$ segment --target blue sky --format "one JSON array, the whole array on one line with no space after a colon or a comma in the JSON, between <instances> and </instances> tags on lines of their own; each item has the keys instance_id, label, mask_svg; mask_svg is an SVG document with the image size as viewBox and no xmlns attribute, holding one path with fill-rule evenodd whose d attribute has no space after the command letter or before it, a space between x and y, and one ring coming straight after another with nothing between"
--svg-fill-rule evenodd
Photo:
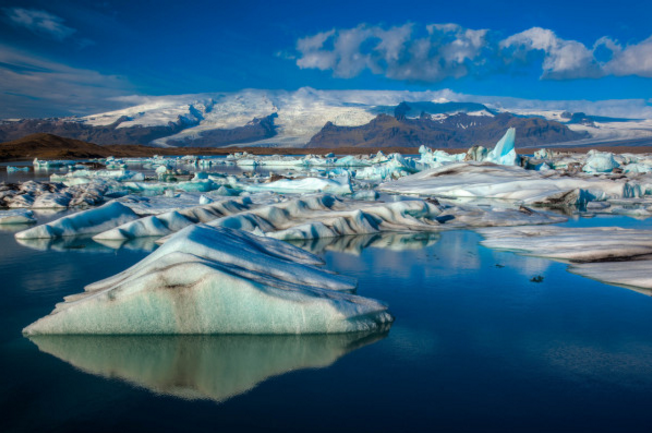
<instances>
[{"instance_id":1,"label":"blue sky","mask_svg":"<svg viewBox=\"0 0 652 433\"><path fill-rule=\"evenodd\" d=\"M198 1L18 1L4 1L0 1L0 118L93 113L122 106L116 97L127 95L155 95L231 91L247 88L292 89L308 86L320 89L382 89L435 90L447 88L459 93L545 100L581 100L636 99L648 105L652 92L652 3L637 1L602 2L590 1L503 2L471 1L330 1L326 2Z\"/></svg>"}]
</instances>

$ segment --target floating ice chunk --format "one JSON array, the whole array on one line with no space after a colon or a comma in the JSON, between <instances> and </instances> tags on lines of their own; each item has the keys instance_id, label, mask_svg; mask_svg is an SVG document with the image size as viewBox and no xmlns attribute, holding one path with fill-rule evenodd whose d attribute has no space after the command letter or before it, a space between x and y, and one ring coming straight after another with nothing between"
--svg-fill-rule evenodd
<instances>
[{"instance_id":1,"label":"floating ice chunk","mask_svg":"<svg viewBox=\"0 0 652 433\"><path fill-rule=\"evenodd\" d=\"M585 162L584 166L582 168L583 171L589 173L601 173L610 172L614 169L620 166L618 162L614 158L614 154L606 152L604 153L598 152L591 150L588 155L589 155Z\"/></svg>"},{"instance_id":2,"label":"floating ice chunk","mask_svg":"<svg viewBox=\"0 0 652 433\"><path fill-rule=\"evenodd\" d=\"M75 185L83 183L87 183L94 179L99 179L112 180L121 182L130 181L143 181L144 177L143 173L134 171L119 169L121 170L82 170L72 171L64 175L54 173L50 177L51 182L62 182L68 185Z\"/></svg>"},{"instance_id":3,"label":"floating ice chunk","mask_svg":"<svg viewBox=\"0 0 652 433\"><path fill-rule=\"evenodd\" d=\"M625 287L647 295L652 297L652 260L642 260L638 261L627 261L575 264L569 267L570 272L613 285Z\"/></svg>"},{"instance_id":4,"label":"floating ice chunk","mask_svg":"<svg viewBox=\"0 0 652 433\"><path fill-rule=\"evenodd\" d=\"M493 149L489 151L484 161L492 162L497 164L511 166L518 165L518 157L515 150L515 134L516 132L514 128L509 128L505 135L501 138Z\"/></svg>"},{"instance_id":5,"label":"floating ice chunk","mask_svg":"<svg viewBox=\"0 0 652 433\"><path fill-rule=\"evenodd\" d=\"M239 231L198 225L185 228L170 238L168 242L140 262L119 274L87 286L86 292L67 297L65 302L57 305L54 311L22 330L27 335L50 334L287 334L355 332L381 329L393 320L386 306L377 301L339 292L356 287L353 279L328 273L314 265L321 263L317 257L289 244Z\"/></svg>"},{"instance_id":6,"label":"floating ice chunk","mask_svg":"<svg viewBox=\"0 0 652 433\"><path fill-rule=\"evenodd\" d=\"M637 163L631 163L633 164L629 164L624 167L624 172L627 173L648 173L652 172L652 165Z\"/></svg>"},{"instance_id":7,"label":"floating ice chunk","mask_svg":"<svg viewBox=\"0 0 652 433\"><path fill-rule=\"evenodd\" d=\"M15 234L16 239L46 239L80 235L85 234L92 234L108 230L123 224L129 221L137 219L138 215L132 211L129 207L117 202L112 202L100 207L80 212Z\"/></svg>"},{"instance_id":8,"label":"floating ice chunk","mask_svg":"<svg viewBox=\"0 0 652 433\"><path fill-rule=\"evenodd\" d=\"M332 179L306 178L295 180L287 179L283 179L272 182L247 185L243 184L237 185L249 192L254 192L271 191L281 193L303 193L326 192L336 194L352 194L352 189L350 179L347 175L342 177Z\"/></svg>"},{"instance_id":9,"label":"floating ice chunk","mask_svg":"<svg viewBox=\"0 0 652 433\"><path fill-rule=\"evenodd\" d=\"M40 160L36 157L33 161L33 166L37 168L45 168L45 169L53 167L59 167L73 165L77 162L76 161L68 160Z\"/></svg>"},{"instance_id":10,"label":"floating ice chunk","mask_svg":"<svg viewBox=\"0 0 652 433\"><path fill-rule=\"evenodd\" d=\"M28 224L36 223L36 220L33 216L33 212L29 210L0 210L0 225Z\"/></svg>"},{"instance_id":11,"label":"floating ice chunk","mask_svg":"<svg viewBox=\"0 0 652 433\"><path fill-rule=\"evenodd\" d=\"M549 226L539 227L519 227L503 229L495 228L478 230L486 238L480 244L493 249L519 252L523 254L545 257L566 261L577 262L588 262L612 260L623 260L638 256L652 254L652 230L636 230L613 227L581 228L568 228Z\"/></svg>"},{"instance_id":12,"label":"floating ice chunk","mask_svg":"<svg viewBox=\"0 0 652 433\"><path fill-rule=\"evenodd\" d=\"M6 167L7 173L20 172L27 172L29 171L29 167L22 167L8 166Z\"/></svg>"},{"instance_id":13,"label":"floating ice chunk","mask_svg":"<svg viewBox=\"0 0 652 433\"><path fill-rule=\"evenodd\" d=\"M177 397L185 400L206 399L221 402L250 390L269 378L299 370L328 367L347 353L380 340L386 336L387 332L365 332L349 334L288 336L284 335L248 336L239 335L199 336L36 336L29 338L41 351L50 354L85 372L106 378L119 379L161 395Z\"/></svg>"}]
</instances>

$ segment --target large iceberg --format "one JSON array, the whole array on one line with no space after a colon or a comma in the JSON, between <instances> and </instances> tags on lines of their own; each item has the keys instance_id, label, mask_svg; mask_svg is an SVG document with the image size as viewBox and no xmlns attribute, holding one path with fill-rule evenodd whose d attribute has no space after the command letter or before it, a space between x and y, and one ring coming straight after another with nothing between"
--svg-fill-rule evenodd
<instances>
[{"instance_id":1,"label":"large iceberg","mask_svg":"<svg viewBox=\"0 0 652 433\"><path fill-rule=\"evenodd\" d=\"M53 334L279 334L336 333L377 330L393 321L385 305L377 301L346 293L357 285L353 279L326 272L315 265L323 263L319 258L298 248L280 241L260 237L241 231L197 225L185 228L171 237L163 246L132 267L112 277L88 285L83 293L66 297L52 312L24 329L24 335Z\"/></svg>"}]
</instances>

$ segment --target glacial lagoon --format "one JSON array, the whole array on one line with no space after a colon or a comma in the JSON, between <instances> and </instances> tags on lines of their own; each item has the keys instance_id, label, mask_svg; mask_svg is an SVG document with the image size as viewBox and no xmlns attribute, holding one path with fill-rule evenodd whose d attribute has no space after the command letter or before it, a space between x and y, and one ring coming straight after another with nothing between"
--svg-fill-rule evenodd
<instances>
[{"instance_id":1,"label":"glacial lagoon","mask_svg":"<svg viewBox=\"0 0 652 433\"><path fill-rule=\"evenodd\" d=\"M443 202L389 194L371 195L357 179L353 199L320 195L278 200L274 194L255 192L250 195L199 198L201 193L160 193L147 201L123 201L139 212L159 212L121 225L119 231L57 223L88 209L30 209L38 224L87 230L86 235L37 238L24 235L36 225L11 224L0 227L0 277L4 299L0 306L0 362L4 377L0 384L0 430L10 432L37 431L141 431L145 430L294 431L402 431L408 423L413 430L474 431L647 431L652 420L646 400L652 389L652 301L646 288L610 285L569 272L568 263L483 246L482 226L546 223L578 232L580 228L599 227L651 230L652 220L644 216L649 203L641 197L614 197L577 207L501 207L479 198ZM160 236L171 230L170 199L190 209L203 199L204 218L236 211L206 223L218 228L238 223L248 231L281 239L324 260L323 269L357 280L356 295L386 303L396 321L365 331L324 334L266 335L23 335L24 328L50 313L56 304L100 280L115 276L160 249ZM240 181L260 182L271 173L266 167L239 168L217 167ZM57 169L44 172L1 172L5 181L47 180ZM314 236L343 229L365 232L334 237ZM357 226L359 214L377 225ZM147 219L166 222L161 226L134 223ZM121 181L90 180L122 188ZM156 171L137 167L139 172L155 177ZM195 218L195 213L181 209L184 218ZM157 237L146 236L152 228L158 227ZM393 230L399 222L410 232ZM546 193L558 197L554 184ZM82 190L69 190L67 200ZM586 199L581 191L570 198Z\"/></svg>"},{"instance_id":2,"label":"glacial lagoon","mask_svg":"<svg viewBox=\"0 0 652 433\"><path fill-rule=\"evenodd\" d=\"M3 282L0 336L2 431L115 431L207 429L225 431L396 431L402 429L408 416L412 428L452 431L615 431L646 431L652 420L646 401L652 387L652 335L649 331L652 298L634 291L604 284L566 272L567 265L545 259L493 251L479 245L480 235L463 230L429 234L362 236L300 244L326 260L326 268L359 279L358 294L386 301L397 320L388 332L318 336L172 336L152 337L42 336L29 339L20 335L23 327L49 312L54 304L85 285L118 272L145 257L153 246L139 245L114 250L88 240L37 248L17 244L10 231L0 232L0 277ZM567 226L609 225L649 229L650 222L626 217L600 217L568 221ZM538 274L545 278L539 283L529 281Z\"/></svg>"}]
</instances>

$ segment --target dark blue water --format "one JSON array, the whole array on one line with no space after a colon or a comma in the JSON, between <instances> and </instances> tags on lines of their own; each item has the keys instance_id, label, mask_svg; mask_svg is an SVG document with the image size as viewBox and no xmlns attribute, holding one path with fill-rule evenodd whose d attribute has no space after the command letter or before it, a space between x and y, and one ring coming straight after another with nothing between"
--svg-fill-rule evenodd
<instances>
[{"instance_id":1,"label":"dark blue water","mask_svg":"<svg viewBox=\"0 0 652 433\"><path fill-rule=\"evenodd\" d=\"M56 431L74 432L155 431L450 431L454 432L649 431L652 423L648 400L652 392L652 299L639 293L589 280L566 272L565 265L542 259L492 251L478 245L479 235L469 231L456 231L414 240L392 237L320 244L315 249L325 258L329 269L359 278L359 294L387 301L397 321L387 334L322 337L60 337L31 341L21 336L21 328L51 311L64 295L79 292L85 284L113 275L144 257L148 252L124 248L117 251L85 241L27 247L16 244L10 232L0 232L0 372L0 432ZM645 221L619 217L582 220L568 224L647 225ZM542 283L529 282L536 274L545 277Z\"/></svg>"}]
</instances>

